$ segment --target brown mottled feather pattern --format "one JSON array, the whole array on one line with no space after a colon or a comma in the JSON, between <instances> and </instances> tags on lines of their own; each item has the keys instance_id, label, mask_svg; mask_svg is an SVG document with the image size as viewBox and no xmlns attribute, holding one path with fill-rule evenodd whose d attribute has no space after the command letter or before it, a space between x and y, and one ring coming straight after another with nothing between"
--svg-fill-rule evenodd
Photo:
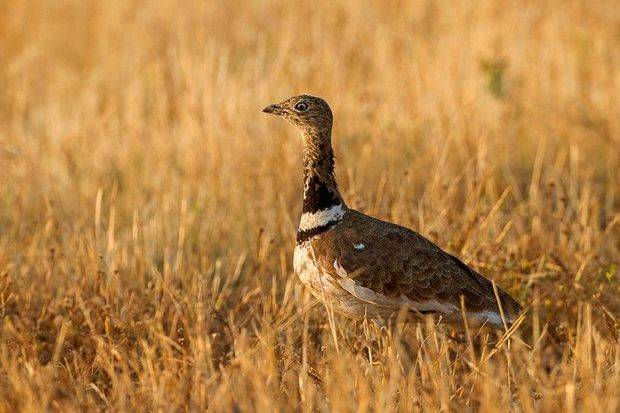
<instances>
[{"instance_id":1,"label":"brown mottled feather pattern","mask_svg":"<svg viewBox=\"0 0 620 413\"><path fill-rule=\"evenodd\" d=\"M434 299L440 302L459 303L461 294L465 299L465 304L468 311L498 311L497 305L491 282L474 271L455 257L443 251L437 246L416 232L401 226L372 218L357 211L348 209L342 222L325 232L315 237L311 241L319 268L337 279L338 275L334 264L335 260L354 279L356 284L370 289L387 297L397 298L403 295L416 302L422 302ZM519 313L522 308L508 294L497 288L507 317L513 317ZM355 248L356 244L364 244L363 250Z\"/></svg>"}]
</instances>

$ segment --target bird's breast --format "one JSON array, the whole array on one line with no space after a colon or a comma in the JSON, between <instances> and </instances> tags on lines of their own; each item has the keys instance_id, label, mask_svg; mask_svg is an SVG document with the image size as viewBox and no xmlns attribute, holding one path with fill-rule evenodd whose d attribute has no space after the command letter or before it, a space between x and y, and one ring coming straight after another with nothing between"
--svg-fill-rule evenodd
<instances>
[{"instance_id":1,"label":"bird's breast","mask_svg":"<svg viewBox=\"0 0 620 413\"><path fill-rule=\"evenodd\" d=\"M331 308L349 317L358 319L375 312L370 309L366 303L344 289L339 281L331 274L322 270L316 258L310 240L297 245L294 252L294 269L303 284L307 286L315 297L324 302L329 302ZM339 271L339 267L336 261L335 266L335 271Z\"/></svg>"},{"instance_id":2,"label":"bird's breast","mask_svg":"<svg viewBox=\"0 0 620 413\"><path fill-rule=\"evenodd\" d=\"M327 295L333 295L338 288L330 282L331 276L320 269L313 251L312 245L310 241L306 241L297 245L294 252L294 260L293 265L295 271L302 283L310 288L313 293L322 291Z\"/></svg>"}]
</instances>

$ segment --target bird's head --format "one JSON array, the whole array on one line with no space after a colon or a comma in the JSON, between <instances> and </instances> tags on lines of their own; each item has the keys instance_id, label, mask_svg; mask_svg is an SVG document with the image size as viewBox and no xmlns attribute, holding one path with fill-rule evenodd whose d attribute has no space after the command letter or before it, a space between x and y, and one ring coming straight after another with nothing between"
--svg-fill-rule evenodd
<instances>
[{"instance_id":1,"label":"bird's head","mask_svg":"<svg viewBox=\"0 0 620 413\"><path fill-rule=\"evenodd\" d=\"M279 103L270 105L264 108L263 112L281 116L296 127L303 133L312 134L331 131L333 119L332 113L328 104L323 99L308 95L301 95L289 98Z\"/></svg>"}]
</instances>

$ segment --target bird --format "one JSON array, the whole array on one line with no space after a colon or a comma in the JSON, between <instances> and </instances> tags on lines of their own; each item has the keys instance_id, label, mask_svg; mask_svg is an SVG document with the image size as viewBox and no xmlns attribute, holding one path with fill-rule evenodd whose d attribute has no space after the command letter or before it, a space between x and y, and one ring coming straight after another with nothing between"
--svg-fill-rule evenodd
<instances>
[{"instance_id":1,"label":"bird","mask_svg":"<svg viewBox=\"0 0 620 413\"><path fill-rule=\"evenodd\" d=\"M419 318L430 315L438 317L439 321L454 325L462 325L464 317L469 324L498 329L507 328L520 316L522 308L514 298L453 255L445 251L425 237L406 227L372 217L348 207L339 191L335 175L335 161L332 140L333 114L327 102L321 98L309 95L299 95L265 107L262 112L282 117L300 131L303 144L303 195L302 212L297 232L293 261L294 270L303 284L309 287L312 294L337 312L354 319L387 320L403 311Z\"/></svg>"}]
</instances>

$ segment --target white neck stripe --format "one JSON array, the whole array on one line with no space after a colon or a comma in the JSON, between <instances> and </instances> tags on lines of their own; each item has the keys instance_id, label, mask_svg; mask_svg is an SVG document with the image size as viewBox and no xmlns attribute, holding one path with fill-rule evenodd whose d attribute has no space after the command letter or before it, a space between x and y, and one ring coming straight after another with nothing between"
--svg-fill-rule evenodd
<instances>
[{"instance_id":1,"label":"white neck stripe","mask_svg":"<svg viewBox=\"0 0 620 413\"><path fill-rule=\"evenodd\" d=\"M306 231L323 226L335 221L340 221L344 215L345 211L342 205L338 204L325 209L319 210L313 213L307 212L302 214L299 226L299 231Z\"/></svg>"}]
</instances>

